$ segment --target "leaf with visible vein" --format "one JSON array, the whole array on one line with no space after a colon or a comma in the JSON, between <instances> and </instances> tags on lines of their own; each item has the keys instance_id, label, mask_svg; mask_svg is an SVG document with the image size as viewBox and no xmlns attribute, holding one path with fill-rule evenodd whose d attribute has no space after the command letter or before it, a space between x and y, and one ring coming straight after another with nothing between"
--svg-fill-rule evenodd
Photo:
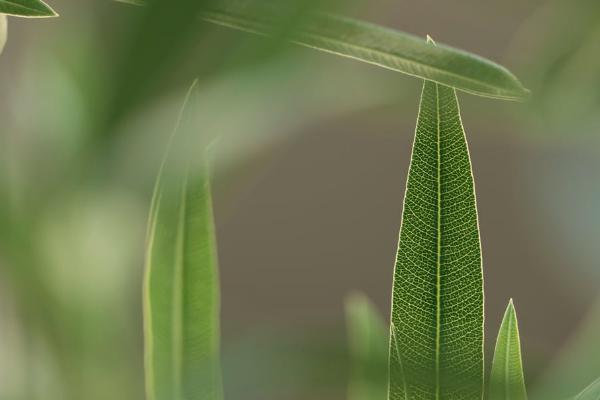
<instances>
[{"instance_id":1,"label":"leaf with visible vein","mask_svg":"<svg viewBox=\"0 0 600 400\"><path fill-rule=\"evenodd\" d=\"M181 154L170 151L164 160L154 192L149 219L144 290L145 362L147 399L152 400L221 400L221 390L219 364L219 298L216 243L208 172L206 168L201 171L194 171L187 159L181 167ZM182 132L172 138L171 149L181 147ZM183 110L178 130L189 129L185 124L187 113ZM194 94L191 88L188 98Z\"/></svg>"},{"instance_id":2,"label":"leaf with visible vein","mask_svg":"<svg viewBox=\"0 0 600 400\"><path fill-rule=\"evenodd\" d=\"M526 400L527 397L522 364L520 341L517 318L512 299L511 299L508 305L498 334L492 366L490 379L489 396L489 400Z\"/></svg>"},{"instance_id":3,"label":"leaf with visible vein","mask_svg":"<svg viewBox=\"0 0 600 400\"><path fill-rule=\"evenodd\" d=\"M514 75L503 67L491 61L448 46L429 46L425 40L409 34L356 20L327 14L315 14L300 22L287 39L295 43L308 47L373 64L402 73L433 81L477 95L494 98L512 100L524 99L529 93ZM219 2L201 12L201 18L212 23L256 34L269 35L281 31L289 17L285 13L285 7L268 6L263 2L250 2L246 0L228 0ZM141 4L142 0L118 0L133 4Z\"/></svg>"},{"instance_id":4,"label":"leaf with visible vein","mask_svg":"<svg viewBox=\"0 0 600 400\"><path fill-rule=\"evenodd\" d=\"M35 18L52 17L58 16L58 14L49 6L41 0L0 0L0 14L6 14L14 16Z\"/></svg>"},{"instance_id":5,"label":"leaf with visible vein","mask_svg":"<svg viewBox=\"0 0 600 400\"><path fill-rule=\"evenodd\" d=\"M386 400L387 370L387 336L383 321L374 306L364 294L353 294L346 299L346 314L350 354L353 362L348 393L348 400Z\"/></svg>"},{"instance_id":6,"label":"leaf with visible vein","mask_svg":"<svg viewBox=\"0 0 600 400\"><path fill-rule=\"evenodd\" d=\"M572 399L574 400L600 400L600 378L591 384L580 393Z\"/></svg>"},{"instance_id":7,"label":"leaf with visible vein","mask_svg":"<svg viewBox=\"0 0 600 400\"><path fill-rule=\"evenodd\" d=\"M403 217L393 285L392 321L396 346L390 346L390 360L397 359L398 367L391 366L389 399L481 399L483 387L483 284L478 224L473 180L469 154L455 90L426 80L423 89L404 203ZM393 371L404 371L403 376Z\"/></svg>"}]
</instances>

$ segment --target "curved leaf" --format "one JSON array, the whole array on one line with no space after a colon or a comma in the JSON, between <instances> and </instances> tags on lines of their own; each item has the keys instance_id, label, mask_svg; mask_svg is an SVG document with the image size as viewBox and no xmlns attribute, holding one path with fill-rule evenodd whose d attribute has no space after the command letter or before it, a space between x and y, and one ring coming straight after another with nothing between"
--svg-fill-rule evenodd
<instances>
[{"instance_id":1,"label":"curved leaf","mask_svg":"<svg viewBox=\"0 0 600 400\"><path fill-rule=\"evenodd\" d=\"M490 379L489 400L526 400L527 397L522 364L520 340L517 319L512 299L511 299L508 305L498 334L492 366Z\"/></svg>"},{"instance_id":2,"label":"curved leaf","mask_svg":"<svg viewBox=\"0 0 600 400\"><path fill-rule=\"evenodd\" d=\"M353 294L346 299L346 314L350 354L353 364L348 393L348 400L386 400L387 370L387 336L383 321L377 310L367 297L362 294Z\"/></svg>"},{"instance_id":3,"label":"curved leaf","mask_svg":"<svg viewBox=\"0 0 600 400\"><path fill-rule=\"evenodd\" d=\"M180 152L167 155L160 172L153 197L148 228L144 298L146 385L148 400L217 400L221 398L219 363L219 298L217 264L217 254L209 180L207 170L193 171L189 160L185 159L182 168ZM180 135L173 138L173 142L179 141ZM180 130L186 127L179 125Z\"/></svg>"},{"instance_id":4,"label":"curved leaf","mask_svg":"<svg viewBox=\"0 0 600 400\"><path fill-rule=\"evenodd\" d=\"M455 90L427 80L424 84L404 204L403 217L394 276L392 307L392 322L397 346L390 346L390 359L396 358L399 365L395 371L404 371L404 376L394 372L394 366L390 365L390 399L481 399L483 380L483 286L479 234L473 180L467 144L460 117Z\"/></svg>"},{"instance_id":5,"label":"curved leaf","mask_svg":"<svg viewBox=\"0 0 600 400\"><path fill-rule=\"evenodd\" d=\"M599 378L591 384L575 397L574 396L573 400L599 400L600 398L600 378Z\"/></svg>"},{"instance_id":6,"label":"curved leaf","mask_svg":"<svg viewBox=\"0 0 600 400\"><path fill-rule=\"evenodd\" d=\"M294 30L287 39L300 45L354 59L456 88L466 92L482 96L501 99L516 100L524 99L529 93L514 75L503 67L493 62L466 52L447 46L429 46L425 40L409 34L360 21L326 14L317 14L304 19ZM201 13L201 17L208 22L252 33L267 35L284 31L286 18L281 18L281 9L256 2L233 0L219 1ZM143 0L118 0L133 4L141 4Z\"/></svg>"},{"instance_id":7,"label":"curved leaf","mask_svg":"<svg viewBox=\"0 0 600 400\"><path fill-rule=\"evenodd\" d=\"M41 17L55 17L59 15L49 6L41 0L0 0L0 14L6 14L15 16L40 18Z\"/></svg>"}]
</instances>

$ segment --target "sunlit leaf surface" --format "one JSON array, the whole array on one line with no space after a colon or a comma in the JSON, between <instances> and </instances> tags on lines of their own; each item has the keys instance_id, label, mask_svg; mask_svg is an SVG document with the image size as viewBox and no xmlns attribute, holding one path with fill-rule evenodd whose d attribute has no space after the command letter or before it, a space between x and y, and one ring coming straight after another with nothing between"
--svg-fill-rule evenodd
<instances>
[{"instance_id":1,"label":"sunlit leaf surface","mask_svg":"<svg viewBox=\"0 0 600 400\"><path fill-rule=\"evenodd\" d=\"M315 14L302 21L290 32L286 32L287 39L298 44L358 60L453 87L466 92L488 97L513 100L523 99L529 94L516 77L503 67L493 62L457 49L445 46L429 46L424 39L395 30L356 20L325 14ZM285 32L286 16L284 7L266 6L264 2L252 2L236 0L217 1L201 12L201 17L206 21L236 29L258 34L270 35ZM143 4L138 0L119 0L134 4Z\"/></svg>"},{"instance_id":2,"label":"sunlit leaf surface","mask_svg":"<svg viewBox=\"0 0 600 400\"><path fill-rule=\"evenodd\" d=\"M483 285L478 224L470 159L454 89L427 80L424 84L404 204L403 218L394 277L392 315L393 340L390 352L392 362L390 380L390 399L475 399L481 397L483 376Z\"/></svg>"},{"instance_id":3,"label":"sunlit leaf surface","mask_svg":"<svg viewBox=\"0 0 600 400\"><path fill-rule=\"evenodd\" d=\"M181 154L175 152L167 156L162 167L153 198L148 229L146 271L144 292L146 380L147 396L149 400L215 400L221 398L219 363L219 296L217 270L217 255L209 181L207 171L192 171L188 159L181 165ZM179 129L186 129L185 109ZM184 136L176 134L173 138L173 146ZM203 149L199 149L198 154L202 157Z\"/></svg>"},{"instance_id":4,"label":"sunlit leaf surface","mask_svg":"<svg viewBox=\"0 0 600 400\"><path fill-rule=\"evenodd\" d=\"M47 4L40 0L0 0L0 14L7 14L15 16L30 17L53 17L58 15Z\"/></svg>"},{"instance_id":5,"label":"sunlit leaf surface","mask_svg":"<svg viewBox=\"0 0 600 400\"><path fill-rule=\"evenodd\" d=\"M490 379L489 400L526 400L527 397L522 364L520 340L517 319L515 310L512 299L508 305L498 334L492 366Z\"/></svg>"}]
</instances>

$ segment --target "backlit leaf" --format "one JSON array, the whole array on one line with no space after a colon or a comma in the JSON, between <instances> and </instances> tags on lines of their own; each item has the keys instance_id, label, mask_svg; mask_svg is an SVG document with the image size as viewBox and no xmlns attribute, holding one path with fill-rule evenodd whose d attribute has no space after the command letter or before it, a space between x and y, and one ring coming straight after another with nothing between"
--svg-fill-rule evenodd
<instances>
[{"instance_id":1,"label":"backlit leaf","mask_svg":"<svg viewBox=\"0 0 600 400\"><path fill-rule=\"evenodd\" d=\"M217 400L221 398L221 390L219 366L219 297L217 263L217 254L209 180L207 169L195 171L190 161L179 152L171 152L164 161L156 186L152 202L148 231L144 293L146 385L148 400ZM183 147L179 141L188 136L176 131L172 140L171 149ZM190 129L187 123L185 107L178 130ZM198 149L197 154L203 157L204 149Z\"/></svg>"},{"instance_id":2,"label":"backlit leaf","mask_svg":"<svg viewBox=\"0 0 600 400\"><path fill-rule=\"evenodd\" d=\"M57 16L53 9L41 0L0 0L0 14L7 14L15 16L28 17L54 17Z\"/></svg>"},{"instance_id":3,"label":"backlit leaf","mask_svg":"<svg viewBox=\"0 0 600 400\"><path fill-rule=\"evenodd\" d=\"M463 129L455 90L427 80L424 84L404 203L403 217L393 285L392 316L393 341L390 347L390 399L481 399L483 380L483 286L479 234L473 180L467 143Z\"/></svg>"},{"instance_id":4,"label":"backlit leaf","mask_svg":"<svg viewBox=\"0 0 600 400\"><path fill-rule=\"evenodd\" d=\"M526 400L527 397L522 364L520 340L517 319L512 299L508 305L498 334L492 366L490 379L489 396L489 400Z\"/></svg>"},{"instance_id":5,"label":"backlit leaf","mask_svg":"<svg viewBox=\"0 0 600 400\"><path fill-rule=\"evenodd\" d=\"M314 14L297 25L287 39L297 44L354 59L443 84L474 94L487 97L512 100L524 99L529 94L516 77L503 67L491 61L448 46L429 46L425 40L409 34L360 21L326 14ZM263 3L243 0L223 0L201 11L201 18L212 23L252 33L265 35L278 34L283 31L281 24L285 24L286 18L281 18L283 7L267 6ZM129 3L142 4L141 0L118 0Z\"/></svg>"}]
</instances>

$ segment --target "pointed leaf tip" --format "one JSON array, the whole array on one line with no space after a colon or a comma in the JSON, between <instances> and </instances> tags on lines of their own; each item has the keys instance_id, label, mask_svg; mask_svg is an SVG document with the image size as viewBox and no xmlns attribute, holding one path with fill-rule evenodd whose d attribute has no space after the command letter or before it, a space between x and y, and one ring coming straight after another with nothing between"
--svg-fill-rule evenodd
<instances>
[{"instance_id":1,"label":"pointed leaf tip","mask_svg":"<svg viewBox=\"0 0 600 400\"><path fill-rule=\"evenodd\" d=\"M5 14L18 17L35 18L41 18L56 17L59 15L47 4L40 0L0 0L0 14Z\"/></svg>"},{"instance_id":2,"label":"pointed leaf tip","mask_svg":"<svg viewBox=\"0 0 600 400\"><path fill-rule=\"evenodd\" d=\"M527 398L522 362L520 340L517 319L513 301L510 298L499 331L492 365L492 369L490 378L489 397L490 400L526 400Z\"/></svg>"},{"instance_id":3,"label":"pointed leaf tip","mask_svg":"<svg viewBox=\"0 0 600 400\"><path fill-rule=\"evenodd\" d=\"M432 37L429 34L426 36L427 42L428 43L435 45L436 45L436 44Z\"/></svg>"}]
</instances>

